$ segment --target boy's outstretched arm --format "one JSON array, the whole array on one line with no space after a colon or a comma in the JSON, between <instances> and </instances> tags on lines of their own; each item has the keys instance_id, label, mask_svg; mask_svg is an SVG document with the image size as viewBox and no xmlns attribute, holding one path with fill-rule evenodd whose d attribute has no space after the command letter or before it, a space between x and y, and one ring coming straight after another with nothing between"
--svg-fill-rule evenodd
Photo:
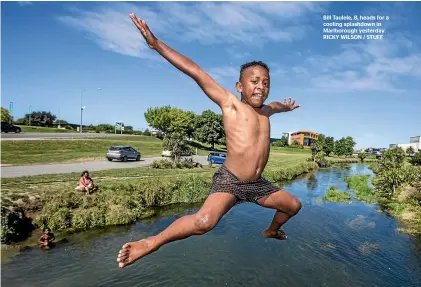
<instances>
[{"instance_id":1,"label":"boy's outstretched arm","mask_svg":"<svg viewBox=\"0 0 421 287\"><path fill-rule=\"evenodd\" d=\"M297 105L295 104L295 100L293 100L292 101L291 96L288 101L285 98L283 102L284 103L276 102L272 102L269 104L263 107L268 117L276 113L286 112L294 110L297 108L301 107L301 105Z\"/></svg>"},{"instance_id":2,"label":"boy's outstretched arm","mask_svg":"<svg viewBox=\"0 0 421 287\"><path fill-rule=\"evenodd\" d=\"M221 107L226 105L229 101L228 101L232 96L236 98L232 93L222 87L215 81L203 70L191 60L183 55L174 50L161 41L156 38L150 30L145 21L139 19L132 13L129 15L133 22L139 30L150 48L155 50L169 62L182 72L193 78L209 98Z\"/></svg>"}]
</instances>

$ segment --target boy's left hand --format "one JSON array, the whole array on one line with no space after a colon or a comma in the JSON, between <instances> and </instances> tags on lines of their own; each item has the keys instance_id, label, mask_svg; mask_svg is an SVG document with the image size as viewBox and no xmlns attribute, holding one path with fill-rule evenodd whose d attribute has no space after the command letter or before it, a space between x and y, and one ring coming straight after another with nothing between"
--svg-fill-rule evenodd
<instances>
[{"instance_id":1,"label":"boy's left hand","mask_svg":"<svg viewBox=\"0 0 421 287\"><path fill-rule=\"evenodd\" d=\"M293 100L292 101L291 96L288 101L285 98L283 102L284 103L278 102L272 102L268 105L269 109L269 116L276 113L286 112L294 110L297 108L301 107L301 105L297 105L295 104L295 100Z\"/></svg>"},{"instance_id":2,"label":"boy's left hand","mask_svg":"<svg viewBox=\"0 0 421 287\"><path fill-rule=\"evenodd\" d=\"M298 105L296 105L295 102L295 100L292 100L290 96L289 99L289 100L284 99L283 103L279 103L280 105L284 110L285 111L291 111L302 106Z\"/></svg>"}]
</instances>

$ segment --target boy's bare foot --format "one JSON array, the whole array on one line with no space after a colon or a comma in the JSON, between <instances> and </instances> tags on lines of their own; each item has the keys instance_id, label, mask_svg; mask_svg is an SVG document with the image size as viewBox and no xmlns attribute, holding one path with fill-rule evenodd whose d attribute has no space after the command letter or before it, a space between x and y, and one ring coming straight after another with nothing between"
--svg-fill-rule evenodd
<instances>
[{"instance_id":1,"label":"boy's bare foot","mask_svg":"<svg viewBox=\"0 0 421 287\"><path fill-rule=\"evenodd\" d=\"M123 268L131 264L137 260L153 252L152 243L150 239L148 238L149 239L144 239L139 241L126 243L119 252L117 260L118 263L119 261L118 267Z\"/></svg>"},{"instance_id":2,"label":"boy's bare foot","mask_svg":"<svg viewBox=\"0 0 421 287\"><path fill-rule=\"evenodd\" d=\"M266 238L274 238L280 240L285 240L288 238L283 230L271 231L273 230L266 230L262 232L262 235Z\"/></svg>"}]
</instances>

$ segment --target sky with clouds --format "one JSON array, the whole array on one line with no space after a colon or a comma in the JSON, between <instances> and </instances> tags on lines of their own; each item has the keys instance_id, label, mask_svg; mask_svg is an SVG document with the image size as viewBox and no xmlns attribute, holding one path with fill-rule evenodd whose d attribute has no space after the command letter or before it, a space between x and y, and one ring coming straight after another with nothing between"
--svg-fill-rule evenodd
<instances>
[{"instance_id":1,"label":"sky with clouds","mask_svg":"<svg viewBox=\"0 0 421 287\"><path fill-rule=\"evenodd\" d=\"M145 20L158 38L196 62L222 85L234 93L240 65L251 60L263 60L271 69L271 92L268 101L292 97L303 107L290 113L276 115L272 118L271 137L280 137L282 132L309 129L338 138L349 135L355 138L358 147L376 146L385 148L391 143L405 143L412 136L421 135L421 35L418 30L421 25L421 3L410 2L153 2L1 2L2 107L8 108L10 100L14 102L13 116L22 117L32 105L32 110L49 110L69 122L80 123L81 94L83 89L84 122L88 124L110 123L121 121L138 129L148 128L143 113L150 107L169 105L199 113L207 109L220 113L218 106L208 99L192 80L174 68L148 47L128 16L130 12ZM386 32L384 40L322 40L322 15L378 15L389 16L390 20L381 22Z\"/></svg>"}]
</instances>

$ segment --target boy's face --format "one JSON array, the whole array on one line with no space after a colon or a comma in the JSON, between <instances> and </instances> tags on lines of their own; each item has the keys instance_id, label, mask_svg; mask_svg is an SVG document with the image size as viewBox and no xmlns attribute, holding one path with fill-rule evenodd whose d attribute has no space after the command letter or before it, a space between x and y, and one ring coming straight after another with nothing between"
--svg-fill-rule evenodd
<instances>
[{"instance_id":1,"label":"boy's face","mask_svg":"<svg viewBox=\"0 0 421 287\"><path fill-rule=\"evenodd\" d=\"M252 66L247 68L244 72L240 82L237 82L236 87L238 92L241 93L243 100L248 104L254 108L258 108L262 107L269 94L270 86L270 80L268 71L264 68L260 66Z\"/></svg>"}]
</instances>

